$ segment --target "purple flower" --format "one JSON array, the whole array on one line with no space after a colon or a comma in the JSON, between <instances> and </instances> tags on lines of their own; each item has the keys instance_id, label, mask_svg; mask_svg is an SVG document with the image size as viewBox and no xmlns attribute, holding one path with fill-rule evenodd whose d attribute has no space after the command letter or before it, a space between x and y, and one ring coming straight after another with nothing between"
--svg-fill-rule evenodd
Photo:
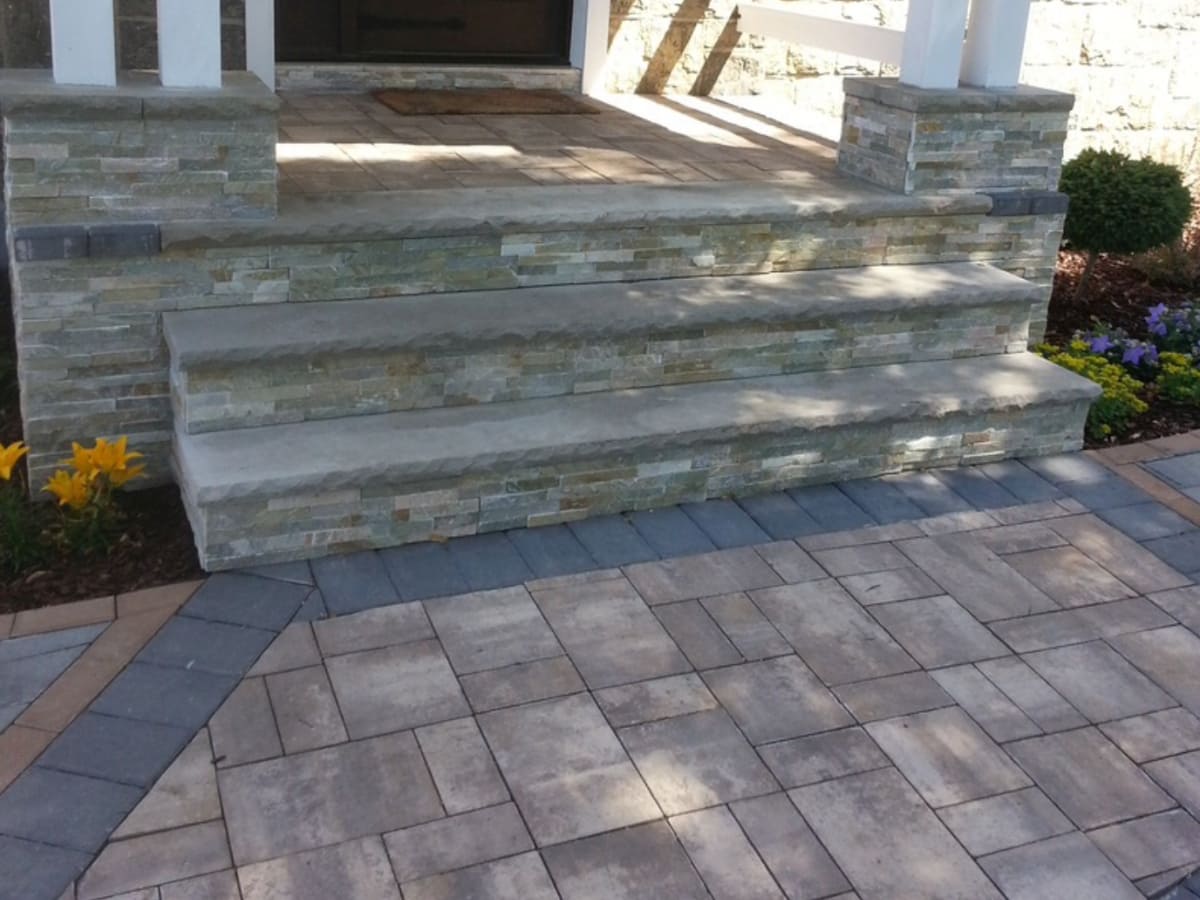
<instances>
[{"instance_id":1,"label":"purple flower","mask_svg":"<svg viewBox=\"0 0 1200 900\"><path fill-rule=\"evenodd\" d=\"M1167 309L1166 305L1161 303L1149 309L1149 314L1146 319L1148 324L1152 324L1158 321L1166 313Z\"/></svg>"},{"instance_id":2,"label":"purple flower","mask_svg":"<svg viewBox=\"0 0 1200 900\"><path fill-rule=\"evenodd\" d=\"M1090 342L1090 349L1093 354L1105 354L1116 346L1114 342L1106 335L1099 335L1092 338Z\"/></svg>"},{"instance_id":3,"label":"purple flower","mask_svg":"<svg viewBox=\"0 0 1200 900\"><path fill-rule=\"evenodd\" d=\"M1147 349L1144 345L1131 345L1126 348L1122 358L1123 363L1134 366L1138 366L1142 364L1143 357L1146 355Z\"/></svg>"}]
</instances>

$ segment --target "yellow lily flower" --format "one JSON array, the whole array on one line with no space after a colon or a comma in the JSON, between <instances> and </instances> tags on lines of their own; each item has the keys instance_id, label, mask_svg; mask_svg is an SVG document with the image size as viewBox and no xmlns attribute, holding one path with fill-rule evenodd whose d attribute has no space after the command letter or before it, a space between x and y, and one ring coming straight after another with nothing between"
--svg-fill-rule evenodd
<instances>
[{"instance_id":1,"label":"yellow lily flower","mask_svg":"<svg viewBox=\"0 0 1200 900\"><path fill-rule=\"evenodd\" d=\"M21 459L28 453L28 449L23 442L19 441L9 446L0 445L0 481L7 481L11 479L13 470Z\"/></svg>"},{"instance_id":2,"label":"yellow lily flower","mask_svg":"<svg viewBox=\"0 0 1200 900\"><path fill-rule=\"evenodd\" d=\"M130 481L142 476L146 467L145 465L139 465L123 470L115 471L108 475L109 481L114 488L121 488ZM141 454L136 454L136 456L141 456Z\"/></svg>"},{"instance_id":3,"label":"yellow lily flower","mask_svg":"<svg viewBox=\"0 0 1200 900\"><path fill-rule=\"evenodd\" d=\"M141 453L127 451L128 436L123 436L114 443L110 443L104 439L97 439L95 446L91 451L91 461L97 470L111 478L119 473L126 473L129 463L143 457ZM128 476L123 479L127 481L133 476Z\"/></svg>"},{"instance_id":4,"label":"yellow lily flower","mask_svg":"<svg viewBox=\"0 0 1200 900\"><path fill-rule=\"evenodd\" d=\"M57 498L60 506L68 506L76 511L85 507L90 502L92 494L89 477L81 472L69 473L59 469L42 490L53 494Z\"/></svg>"},{"instance_id":5,"label":"yellow lily flower","mask_svg":"<svg viewBox=\"0 0 1200 900\"><path fill-rule=\"evenodd\" d=\"M72 458L62 463L66 465L70 465L77 473L89 478L93 477L97 471L92 451L76 442L72 443Z\"/></svg>"}]
</instances>

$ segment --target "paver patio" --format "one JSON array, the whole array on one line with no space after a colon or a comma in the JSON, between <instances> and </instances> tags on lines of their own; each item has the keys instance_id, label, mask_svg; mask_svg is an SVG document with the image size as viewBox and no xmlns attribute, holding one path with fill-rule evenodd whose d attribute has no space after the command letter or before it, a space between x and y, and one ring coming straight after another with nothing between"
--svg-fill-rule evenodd
<instances>
[{"instance_id":1,"label":"paver patio","mask_svg":"<svg viewBox=\"0 0 1200 900\"><path fill-rule=\"evenodd\" d=\"M49 871L79 871L100 851L65 897L81 900L194 900L652 898L1137 898L1173 888L1176 900L1192 900L1177 883L1200 863L1200 589L1151 551L1158 539L1120 511L1138 506L1181 538L1200 532L1166 505L1168 494L1144 492L1085 455L926 476L909 476L659 514L641 531L638 516L554 532L585 571L544 575L556 557L525 551L538 531L213 577L0 800L0 898L36 899ZM0 641L0 661L96 639L80 625L34 644ZM1120 480L1131 504L1094 511L1078 494ZM622 547L637 562L601 569L584 548ZM695 554L660 560L647 536L666 534ZM833 532L815 523L823 510L861 528ZM180 754L146 794L161 753ZM1170 477L1192 477L1175 461Z\"/></svg>"}]
</instances>

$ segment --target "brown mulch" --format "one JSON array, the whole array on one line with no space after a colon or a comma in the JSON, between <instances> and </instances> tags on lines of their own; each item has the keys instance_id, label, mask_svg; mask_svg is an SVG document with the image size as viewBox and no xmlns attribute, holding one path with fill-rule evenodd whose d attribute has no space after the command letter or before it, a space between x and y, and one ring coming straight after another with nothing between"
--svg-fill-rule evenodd
<instances>
[{"instance_id":1,"label":"brown mulch","mask_svg":"<svg viewBox=\"0 0 1200 900\"><path fill-rule=\"evenodd\" d=\"M126 517L121 535L111 556L81 559L63 556L7 582L0 574L0 614L124 592L202 577L192 536L177 489L173 485L132 492L121 498ZM13 326L6 278L0 277L0 443L8 444L23 438L15 374ZM54 513L48 504L41 510L47 518Z\"/></svg>"},{"instance_id":2,"label":"brown mulch","mask_svg":"<svg viewBox=\"0 0 1200 900\"><path fill-rule=\"evenodd\" d=\"M1145 318L1150 307L1163 303L1170 307L1198 297L1198 292L1156 285L1127 258L1101 257L1094 269L1086 297L1075 300L1076 289L1085 264L1085 254L1062 250L1059 259L1047 325L1046 342L1058 345L1066 344L1075 332L1090 330L1097 321L1123 330L1135 338L1147 338ZM1108 443L1130 443L1178 434L1200 428L1200 410L1149 396L1150 409L1136 420L1129 432ZM1197 241L1200 226L1194 226L1190 240ZM1089 442L1088 447L1105 446Z\"/></svg>"}]
</instances>

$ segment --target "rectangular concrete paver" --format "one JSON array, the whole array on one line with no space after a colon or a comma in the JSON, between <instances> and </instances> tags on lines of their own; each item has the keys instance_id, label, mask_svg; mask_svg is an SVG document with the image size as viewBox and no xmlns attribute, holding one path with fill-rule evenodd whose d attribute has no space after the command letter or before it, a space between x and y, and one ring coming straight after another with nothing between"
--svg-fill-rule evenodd
<instances>
[{"instance_id":1,"label":"rectangular concrete paver","mask_svg":"<svg viewBox=\"0 0 1200 900\"><path fill-rule=\"evenodd\" d=\"M671 819L671 825L687 853L715 900L782 900L783 894L735 819L726 807L715 807L677 816Z\"/></svg>"},{"instance_id":2,"label":"rectangular concrete paver","mask_svg":"<svg viewBox=\"0 0 1200 900\"><path fill-rule=\"evenodd\" d=\"M351 653L432 638L435 634L421 603L402 603L320 621L313 626L322 655L329 656Z\"/></svg>"},{"instance_id":3,"label":"rectangular concrete paver","mask_svg":"<svg viewBox=\"0 0 1200 900\"><path fill-rule=\"evenodd\" d=\"M1154 780L1195 817L1200 818L1200 751L1195 751L1145 764L1143 768Z\"/></svg>"},{"instance_id":4,"label":"rectangular concrete paver","mask_svg":"<svg viewBox=\"0 0 1200 900\"><path fill-rule=\"evenodd\" d=\"M910 564L906 557L891 544L879 543L824 550L815 550L812 554L819 564L831 575L836 577L851 576L907 568Z\"/></svg>"},{"instance_id":5,"label":"rectangular concrete paver","mask_svg":"<svg viewBox=\"0 0 1200 900\"><path fill-rule=\"evenodd\" d=\"M926 900L933 897L959 898L974 900L1000 900L1000 895L949 832L895 769L883 769L799 788L789 792L800 811L864 900Z\"/></svg>"},{"instance_id":6,"label":"rectangular concrete paver","mask_svg":"<svg viewBox=\"0 0 1200 900\"><path fill-rule=\"evenodd\" d=\"M215 754L220 766L232 766L272 758L284 754L277 730L264 680L260 677L242 681L213 717L209 725Z\"/></svg>"},{"instance_id":7,"label":"rectangular concrete paver","mask_svg":"<svg viewBox=\"0 0 1200 900\"><path fill-rule=\"evenodd\" d=\"M1194 750L1200 749L1200 718L1183 708L1174 708L1102 724L1100 730L1136 763L1142 763Z\"/></svg>"},{"instance_id":8,"label":"rectangular concrete paver","mask_svg":"<svg viewBox=\"0 0 1200 900\"><path fill-rule=\"evenodd\" d=\"M214 821L132 838L110 844L105 848L79 883L77 889L79 900L95 900L121 893L227 869L231 864L228 842L222 822Z\"/></svg>"},{"instance_id":9,"label":"rectangular concrete paver","mask_svg":"<svg viewBox=\"0 0 1200 900\"><path fill-rule=\"evenodd\" d=\"M1200 825L1187 811L1177 809L1106 827L1089 833L1089 837L1129 879L1139 879L1178 867L1200 864Z\"/></svg>"},{"instance_id":10,"label":"rectangular concrete paver","mask_svg":"<svg viewBox=\"0 0 1200 900\"><path fill-rule=\"evenodd\" d=\"M961 710L952 707L869 724L866 730L932 807L941 807L1019 789L1031 785L1029 779L995 743Z\"/></svg>"},{"instance_id":11,"label":"rectangular concrete paver","mask_svg":"<svg viewBox=\"0 0 1200 900\"><path fill-rule=\"evenodd\" d=\"M426 601L426 610L456 672L461 675L562 655L562 650L524 586Z\"/></svg>"},{"instance_id":12,"label":"rectangular concrete paver","mask_svg":"<svg viewBox=\"0 0 1200 900\"><path fill-rule=\"evenodd\" d=\"M590 697L579 695L486 713L478 718L480 725L511 791L540 847L658 818L660 811L617 738Z\"/></svg>"},{"instance_id":13,"label":"rectangular concrete paver","mask_svg":"<svg viewBox=\"0 0 1200 900\"><path fill-rule=\"evenodd\" d=\"M828 575L808 552L801 548L795 541L787 540L761 545L755 548L756 552L775 572L786 583L796 583L824 578Z\"/></svg>"},{"instance_id":14,"label":"rectangular concrete paver","mask_svg":"<svg viewBox=\"0 0 1200 900\"><path fill-rule=\"evenodd\" d=\"M1061 547L1014 554L1006 557L1005 561L1051 597L1060 605L1068 608L1134 597L1134 592L1078 550L1070 547Z\"/></svg>"},{"instance_id":15,"label":"rectangular concrete paver","mask_svg":"<svg viewBox=\"0 0 1200 900\"><path fill-rule=\"evenodd\" d=\"M949 595L891 603L875 608L871 613L897 641L923 666L930 668L953 665L1006 655L1009 650Z\"/></svg>"},{"instance_id":16,"label":"rectangular concrete paver","mask_svg":"<svg viewBox=\"0 0 1200 900\"><path fill-rule=\"evenodd\" d=\"M403 884L404 900L447 900L460 897L477 897L492 900L557 900L556 892L542 861L536 853L527 853Z\"/></svg>"},{"instance_id":17,"label":"rectangular concrete paver","mask_svg":"<svg viewBox=\"0 0 1200 900\"><path fill-rule=\"evenodd\" d=\"M1042 614L993 623L992 631L1016 652L1023 653L1097 639L1113 637L1126 633L1164 627L1173 624L1168 615L1144 597L1130 599Z\"/></svg>"},{"instance_id":18,"label":"rectangular concrete paver","mask_svg":"<svg viewBox=\"0 0 1200 900\"><path fill-rule=\"evenodd\" d=\"M778 790L778 784L727 714L721 710L711 710L625 728L619 732L619 736L664 813L669 816Z\"/></svg>"},{"instance_id":19,"label":"rectangular concrete paver","mask_svg":"<svg viewBox=\"0 0 1200 900\"><path fill-rule=\"evenodd\" d=\"M752 548L740 548L631 566L626 570L629 578L647 603L651 605L750 590L780 584L782 580Z\"/></svg>"},{"instance_id":20,"label":"rectangular concrete paver","mask_svg":"<svg viewBox=\"0 0 1200 900\"><path fill-rule=\"evenodd\" d=\"M798 787L861 772L887 767L891 763L864 729L855 727L759 746L759 754L785 788Z\"/></svg>"},{"instance_id":21,"label":"rectangular concrete paver","mask_svg":"<svg viewBox=\"0 0 1200 900\"><path fill-rule=\"evenodd\" d=\"M205 728L189 743L154 786L114 832L113 837L117 839L211 821L221 817L221 806L217 788L216 771L208 732Z\"/></svg>"},{"instance_id":22,"label":"rectangular concrete paver","mask_svg":"<svg viewBox=\"0 0 1200 900\"><path fill-rule=\"evenodd\" d=\"M247 674L251 676L256 676L291 670L319 664L321 659L311 624L307 622L295 622L283 630L262 655Z\"/></svg>"},{"instance_id":23,"label":"rectangular concrete paver","mask_svg":"<svg viewBox=\"0 0 1200 900\"><path fill-rule=\"evenodd\" d=\"M416 736L447 813L455 814L507 802L510 797L476 723L473 718L464 718L416 729Z\"/></svg>"},{"instance_id":24,"label":"rectangular concrete paver","mask_svg":"<svg viewBox=\"0 0 1200 900\"><path fill-rule=\"evenodd\" d=\"M655 822L634 828L602 834L543 850L543 855L563 900L657 900L668 897L678 900L708 900L709 895L667 822Z\"/></svg>"},{"instance_id":25,"label":"rectangular concrete paver","mask_svg":"<svg viewBox=\"0 0 1200 900\"><path fill-rule=\"evenodd\" d=\"M702 599L700 603L744 658L751 661L792 653L791 647L745 593L735 593Z\"/></svg>"},{"instance_id":26,"label":"rectangular concrete paver","mask_svg":"<svg viewBox=\"0 0 1200 900\"><path fill-rule=\"evenodd\" d=\"M851 717L805 665L795 655L708 671L704 675L705 682L754 745L802 736L854 724Z\"/></svg>"},{"instance_id":27,"label":"rectangular concrete paver","mask_svg":"<svg viewBox=\"0 0 1200 900\"><path fill-rule=\"evenodd\" d=\"M942 593L942 589L916 566L906 565L905 567L870 573L851 575L839 578L839 583L865 606L934 596Z\"/></svg>"},{"instance_id":28,"label":"rectangular concrete paver","mask_svg":"<svg viewBox=\"0 0 1200 900\"><path fill-rule=\"evenodd\" d=\"M954 701L928 673L921 671L863 681L834 688L834 692L859 722L867 722L954 705Z\"/></svg>"},{"instance_id":29,"label":"rectangular concrete paver","mask_svg":"<svg viewBox=\"0 0 1200 900\"><path fill-rule=\"evenodd\" d=\"M1085 716L1095 723L1142 714L1175 706L1176 702L1108 646L1100 641L1026 654L1024 660Z\"/></svg>"},{"instance_id":30,"label":"rectangular concrete paver","mask_svg":"<svg viewBox=\"0 0 1200 900\"><path fill-rule=\"evenodd\" d=\"M676 644L684 653L694 668L704 669L734 664L742 661L742 656L713 620L699 601L684 601L655 607L654 613Z\"/></svg>"},{"instance_id":31,"label":"rectangular concrete paver","mask_svg":"<svg viewBox=\"0 0 1200 900\"><path fill-rule=\"evenodd\" d=\"M827 684L838 684L914 670L918 666L836 581L831 579L752 592L752 598L812 670Z\"/></svg>"},{"instance_id":32,"label":"rectangular concrete paver","mask_svg":"<svg viewBox=\"0 0 1200 900\"><path fill-rule=\"evenodd\" d=\"M269 675L265 679L280 738L285 752L291 754L333 745L349 740L325 667L317 665Z\"/></svg>"},{"instance_id":33,"label":"rectangular concrete paver","mask_svg":"<svg viewBox=\"0 0 1200 900\"><path fill-rule=\"evenodd\" d=\"M1047 840L995 854L981 860L981 865L1010 900L1138 900L1142 895L1104 856L1085 836L1076 833L1063 835Z\"/></svg>"},{"instance_id":34,"label":"rectangular concrete paver","mask_svg":"<svg viewBox=\"0 0 1200 900\"><path fill-rule=\"evenodd\" d=\"M939 670L929 674L995 741L1002 742L1040 734L1041 730L1011 699L974 666L966 665Z\"/></svg>"},{"instance_id":35,"label":"rectangular concrete paver","mask_svg":"<svg viewBox=\"0 0 1200 900\"><path fill-rule=\"evenodd\" d=\"M918 566L979 620L985 622L1052 610L1059 607L1048 596L1021 576L971 534L956 534L901 542L898 546Z\"/></svg>"},{"instance_id":36,"label":"rectangular concrete paver","mask_svg":"<svg viewBox=\"0 0 1200 900\"><path fill-rule=\"evenodd\" d=\"M235 870L230 869L202 875L159 886L159 900L243 900Z\"/></svg>"},{"instance_id":37,"label":"rectangular concrete paver","mask_svg":"<svg viewBox=\"0 0 1200 900\"><path fill-rule=\"evenodd\" d=\"M1090 829L1132 817L1161 811L1173 805L1172 800L1096 729L1090 728L1019 741L1007 746L1009 753L1031 775L1038 785L1080 828Z\"/></svg>"},{"instance_id":38,"label":"rectangular concrete paver","mask_svg":"<svg viewBox=\"0 0 1200 900\"><path fill-rule=\"evenodd\" d=\"M850 887L845 878L799 813L787 794L778 793L732 804L730 808L757 851L767 865L789 900L806 900L844 891Z\"/></svg>"},{"instance_id":39,"label":"rectangular concrete paver","mask_svg":"<svg viewBox=\"0 0 1200 900\"><path fill-rule=\"evenodd\" d=\"M439 643L435 641L422 641L330 658L326 665L348 732L353 739L390 732L468 715L470 710Z\"/></svg>"},{"instance_id":40,"label":"rectangular concrete paver","mask_svg":"<svg viewBox=\"0 0 1200 900\"><path fill-rule=\"evenodd\" d=\"M1118 652L1195 714L1200 715L1200 679L1195 674L1200 671L1200 637L1182 626L1122 635L1109 641Z\"/></svg>"},{"instance_id":41,"label":"rectangular concrete paver","mask_svg":"<svg viewBox=\"0 0 1200 900\"><path fill-rule=\"evenodd\" d=\"M1061 731L1086 725L1087 721L1081 714L1023 661L1016 658L1003 658L976 663L976 669L1018 706L1024 714L1045 732Z\"/></svg>"},{"instance_id":42,"label":"rectangular concrete paver","mask_svg":"<svg viewBox=\"0 0 1200 900\"><path fill-rule=\"evenodd\" d=\"M412 733L405 732L225 770L218 777L235 862L240 865L389 831L442 816L443 810Z\"/></svg>"},{"instance_id":43,"label":"rectangular concrete paver","mask_svg":"<svg viewBox=\"0 0 1200 900\"><path fill-rule=\"evenodd\" d=\"M533 850L533 843L515 805L508 803L414 826L387 834L384 838L397 877L403 883L505 857Z\"/></svg>"},{"instance_id":44,"label":"rectangular concrete paver","mask_svg":"<svg viewBox=\"0 0 1200 900\"><path fill-rule=\"evenodd\" d=\"M606 689L595 692L595 699L613 727L618 728L714 709L719 705L698 674L693 673L646 681Z\"/></svg>"},{"instance_id":45,"label":"rectangular concrete paver","mask_svg":"<svg viewBox=\"0 0 1200 900\"><path fill-rule=\"evenodd\" d=\"M1086 515L1046 521L1046 525L1137 593L1143 594L1166 590L1187 585L1190 581L1132 540L1094 516Z\"/></svg>"},{"instance_id":46,"label":"rectangular concrete paver","mask_svg":"<svg viewBox=\"0 0 1200 900\"><path fill-rule=\"evenodd\" d=\"M595 689L688 671L692 667L627 580L621 579L537 593L535 599L588 686Z\"/></svg>"},{"instance_id":47,"label":"rectangular concrete paver","mask_svg":"<svg viewBox=\"0 0 1200 900\"><path fill-rule=\"evenodd\" d=\"M356 900L400 900L400 892L381 839L373 836L242 867L237 872L244 900L323 900L334 897L352 897Z\"/></svg>"},{"instance_id":48,"label":"rectangular concrete paver","mask_svg":"<svg viewBox=\"0 0 1200 900\"><path fill-rule=\"evenodd\" d=\"M1071 823L1039 789L1032 787L947 807L938 811L939 816L969 852L976 857L1038 841L1074 830Z\"/></svg>"},{"instance_id":49,"label":"rectangular concrete paver","mask_svg":"<svg viewBox=\"0 0 1200 900\"><path fill-rule=\"evenodd\" d=\"M460 683L476 713L584 691L585 687L569 657L560 657L519 664L503 668L461 677Z\"/></svg>"}]
</instances>

